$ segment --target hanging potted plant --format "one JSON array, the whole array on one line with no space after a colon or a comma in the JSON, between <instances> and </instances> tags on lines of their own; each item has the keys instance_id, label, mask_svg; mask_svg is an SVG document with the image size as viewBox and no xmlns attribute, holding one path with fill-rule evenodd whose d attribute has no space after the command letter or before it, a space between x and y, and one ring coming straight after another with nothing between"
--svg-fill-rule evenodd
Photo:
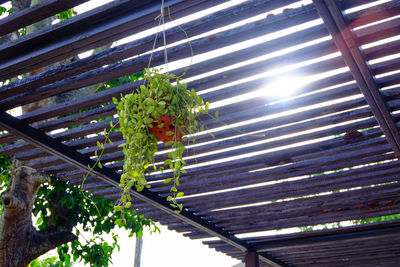
<instances>
[{"instance_id":1,"label":"hanging potted plant","mask_svg":"<svg viewBox=\"0 0 400 267\"><path fill-rule=\"evenodd\" d=\"M124 208L128 208L132 205L129 190L134 187L139 191L149 187L145 175L156 170L164 171L164 165L170 168L171 177L167 178L163 183L171 183L171 195L166 198L179 213L182 209L182 204L178 203L176 199L183 196L183 192L178 192L180 174L187 172L183 168L186 163L183 159L183 154L186 149L184 143L186 139L185 135L193 134L204 128L197 129L197 117L199 113L208 114L209 104L203 102L202 98L198 96L194 90L188 90L186 83L181 82L177 76L170 74L163 74L155 70L146 70L144 75L145 83L137 88L133 93L122 96L120 100L113 98L113 102L117 105L117 110L119 118L119 128L126 142L122 145L124 157L123 173L119 185L123 191L121 198L121 205L116 205L114 210L123 212ZM168 153L168 158L163 162L163 166L157 168L153 157L158 150L157 145L159 141L172 149ZM113 129L117 125L111 125ZM99 146L104 148L103 143Z\"/></svg>"}]
</instances>

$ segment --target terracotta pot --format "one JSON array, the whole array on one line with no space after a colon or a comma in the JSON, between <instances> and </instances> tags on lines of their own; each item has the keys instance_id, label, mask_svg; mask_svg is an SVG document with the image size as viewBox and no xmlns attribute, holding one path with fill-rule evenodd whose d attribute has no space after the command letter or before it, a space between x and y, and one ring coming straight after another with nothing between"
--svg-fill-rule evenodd
<instances>
[{"instance_id":1,"label":"terracotta pot","mask_svg":"<svg viewBox=\"0 0 400 267\"><path fill-rule=\"evenodd\" d=\"M181 142L183 137L185 133L183 132L178 132L176 138L175 135L175 127L172 122L174 118L169 116L165 114L160 116L159 119L154 122L153 123L153 128L151 128L151 133L155 136L157 140L164 142L173 141L177 140L175 141ZM169 131L170 131L174 133L173 135L169 136L165 134ZM163 127L159 128L157 125L164 123Z\"/></svg>"}]
</instances>

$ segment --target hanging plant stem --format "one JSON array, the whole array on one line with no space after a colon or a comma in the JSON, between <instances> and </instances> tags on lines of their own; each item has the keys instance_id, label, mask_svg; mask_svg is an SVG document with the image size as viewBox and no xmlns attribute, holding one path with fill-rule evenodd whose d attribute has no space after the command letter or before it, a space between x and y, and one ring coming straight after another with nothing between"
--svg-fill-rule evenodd
<instances>
[{"instance_id":1,"label":"hanging plant stem","mask_svg":"<svg viewBox=\"0 0 400 267\"><path fill-rule=\"evenodd\" d=\"M126 142L122 145L124 157L123 174L121 175L120 186L122 190L121 205L116 205L114 210L123 212L123 208L129 208L132 204L129 192L132 187L139 191L150 187L145 175L158 170L163 172L165 167L170 169L171 177L165 179L164 183L172 183L170 190L171 194L167 198L178 213L183 209L182 204L178 203L176 199L183 196L183 192L178 191L180 174L187 172L183 169L186 163L183 159L183 154L186 149L183 143L186 139L183 135L193 134L199 131L197 117L199 113L208 114L209 104L204 102L193 89L187 91L187 84L179 81L177 76L170 74L163 74L155 70L146 70L144 77L147 82L138 88L135 92L124 96L119 100L113 97L113 101L116 105L119 118L119 128ZM163 162L163 166L157 168L153 158L158 149L156 144L160 141L165 142L165 146L172 148L167 154L168 158ZM174 85L169 81L175 80Z\"/></svg>"}]
</instances>

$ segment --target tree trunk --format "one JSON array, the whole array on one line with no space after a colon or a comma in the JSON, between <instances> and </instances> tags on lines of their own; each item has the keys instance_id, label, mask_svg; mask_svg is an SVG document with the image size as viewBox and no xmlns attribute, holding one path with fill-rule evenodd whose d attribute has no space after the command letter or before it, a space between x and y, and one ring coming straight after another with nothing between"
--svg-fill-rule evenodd
<instances>
[{"instance_id":1,"label":"tree trunk","mask_svg":"<svg viewBox=\"0 0 400 267\"><path fill-rule=\"evenodd\" d=\"M32 224L32 214L33 204L38 190L41 184L48 180L33 168L22 166L13 171L9 185L6 192L2 197L3 211L0 218L0 267L19 267L26 266L34 259L52 249L63 244L78 239L69 229L55 229L44 232L37 232Z\"/></svg>"}]
</instances>

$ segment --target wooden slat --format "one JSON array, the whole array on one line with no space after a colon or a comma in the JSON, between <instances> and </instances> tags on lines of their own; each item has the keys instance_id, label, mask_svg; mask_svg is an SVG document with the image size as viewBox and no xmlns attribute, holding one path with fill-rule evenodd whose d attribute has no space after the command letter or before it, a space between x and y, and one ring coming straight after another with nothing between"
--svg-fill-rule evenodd
<instances>
[{"instance_id":1,"label":"wooden slat","mask_svg":"<svg viewBox=\"0 0 400 267\"><path fill-rule=\"evenodd\" d=\"M359 227L356 231L352 232L336 230L337 231L328 231L332 234L315 235L308 237L297 238L282 240L276 240L270 243L266 242L256 245L257 250L271 249L271 247L278 248L283 247L288 248L306 246L312 245L318 242L318 244L335 242L343 240L356 240L357 243L363 240L374 238L374 239L380 236L391 234L392 236L394 232L398 232L398 223L392 222L384 227L381 226L378 228L372 226L366 227Z\"/></svg>"},{"instance_id":2,"label":"wooden slat","mask_svg":"<svg viewBox=\"0 0 400 267\"><path fill-rule=\"evenodd\" d=\"M105 81L141 70L147 67L150 55L143 55L143 56L104 68L97 69L78 75L72 79L67 79L37 88L25 93L11 97L0 102L0 107L4 110L33 101L36 101L60 93L76 89L93 84ZM193 41L191 45L197 53L199 53L212 50L216 45L221 46L234 43L241 39L244 32L248 38L252 38L284 28L283 26L275 26L278 24L271 24L272 27L263 27L272 23L267 20L258 24L248 24L241 27L217 34L215 38L211 39L205 38ZM294 10L293 14L300 13L301 16L295 16L289 23L295 24L306 19L315 18L317 15L313 9L309 8L308 9ZM171 49L170 57L174 54L174 50L179 51L189 51L189 44L186 43L177 47ZM161 50L153 55L154 60L162 58L164 54ZM279 17L280 20L287 17ZM187 52L183 53L187 57ZM201 52L201 49L206 50Z\"/></svg>"},{"instance_id":3,"label":"wooden slat","mask_svg":"<svg viewBox=\"0 0 400 267\"><path fill-rule=\"evenodd\" d=\"M89 1L87 0L71 0L67 1L57 0L47 0L29 8L24 9L16 13L14 13L0 20L0 36L7 34L29 25L56 14L74 7L80 4Z\"/></svg>"},{"instance_id":4,"label":"wooden slat","mask_svg":"<svg viewBox=\"0 0 400 267\"><path fill-rule=\"evenodd\" d=\"M34 70L77 54L112 42L149 28L158 26L154 18L159 14L160 2L152 0L140 1L135 1L123 0L125 1L112 2L40 31L19 39L10 45L5 44L1 47L0 58L4 59L0 66L1 73L0 80L4 80L15 76L24 73ZM170 0L165 2L165 7L173 6L172 13L182 10L181 15L200 10L206 6L210 7L210 3L206 1L192 1ZM40 46L41 52L37 53L34 49ZM64 37L55 42L54 39L58 36ZM25 54L20 55L20 51L25 51ZM216 4L221 2L211 1Z\"/></svg>"},{"instance_id":5,"label":"wooden slat","mask_svg":"<svg viewBox=\"0 0 400 267\"><path fill-rule=\"evenodd\" d=\"M398 15L400 12L400 3L397 1L390 1L381 5L375 6L366 10L361 10L350 14L346 14L346 18L347 18L349 22L349 26L352 28L356 28L360 26L375 22L381 20L386 19L390 17Z\"/></svg>"},{"instance_id":6,"label":"wooden slat","mask_svg":"<svg viewBox=\"0 0 400 267\"><path fill-rule=\"evenodd\" d=\"M360 50L353 34L348 28L342 13L338 8L335 2L328 0L325 2L321 0L314 0L313 2L327 27L333 37L333 39L341 52L346 63L349 67L360 88L378 121L388 141L398 158L400 158L400 136L398 130L384 101L378 87Z\"/></svg>"},{"instance_id":7,"label":"wooden slat","mask_svg":"<svg viewBox=\"0 0 400 267\"><path fill-rule=\"evenodd\" d=\"M25 91L69 77L104 65L116 62L130 56L142 54L152 49L154 41L154 36L150 36L145 38L128 43L94 55L85 59L79 60L51 70L14 82L1 88L0 92L5 98ZM181 25L186 32L190 37L194 37L198 34L200 34L238 21L250 12L257 10L256 14L260 12L264 12L268 9L276 7L292 1L271 1L269 5L265 5L265 1L254 0L242 5L236 6L204 17L199 20ZM181 28L175 27L164 32L169 44L184 38ZM157 39L156 49L162 44L162 36ZM184 48L185 56L188 48ZM228 21L225 16L231 18ZM160 62L157 58L153 59Z\"/></svg>"}]
</instances>

